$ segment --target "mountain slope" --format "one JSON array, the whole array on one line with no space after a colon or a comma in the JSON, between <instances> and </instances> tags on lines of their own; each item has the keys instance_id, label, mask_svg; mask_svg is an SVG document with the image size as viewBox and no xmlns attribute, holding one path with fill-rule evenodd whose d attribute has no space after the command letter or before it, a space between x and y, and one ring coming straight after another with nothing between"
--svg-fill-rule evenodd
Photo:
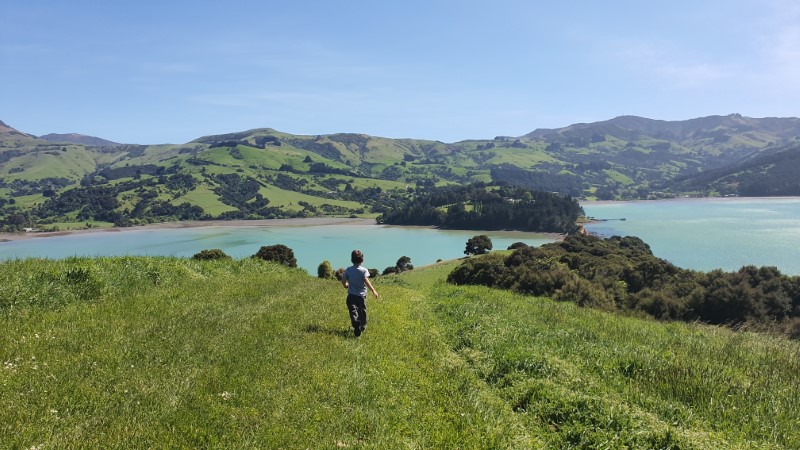
<instances>
[{"instance_id":1,"label":"mountain slope","mask_svg":"<svg viewBox=\"0 0 800 450\"><path fill-rule=\"evenodd\" d=\"M678 190L704 190L714 191L724 195L765 196L800 196L800 145L796 144L791 144L771 151L735 165L705 172L694 176L677 178L672 184L672 188Z\"/></svg>"},{"instance_id":2,"label":"mountain slope","mask_svg":"<svg viewBox=\"0 0 800 450\"><path fill-rule=\"evenodd\" d=\"M3 124L0 128L0 226L13 215L17 224L33 208L35 226L56 222L77 226L95 220L121 225L171 220L295 217L313 215L377 215L411 195L424 195L431 186L477 183L511 183L542 191L557 192L578 198L611 199L657 198L679 195L738 194L788 192L774 184L778 178L766 177L761 187L749 188L757 180L702 184L717 170L733 170L786 149L800 136L800 118L749 118L734 114L681 121L663 121L631 116L549 130L540 129L519 138L504 137L448 143L426 140L381 138L362 134L294 135L267 128L203 137L182 145L93 145L51 142L28 135Z\"/></svg>"},{"instance_id":3,"label":"mountain slope","mask_svg":"<svg viewBox=\"0 0 800 450\"><path fill-rule=\"evenodd\" d=\"M43 139L52 142L63 142L81 144L88 146L105 146L120 145L120 144L107 140L101 138L74 133L62 134L51 133L45 135L39 136L39 139Z\"/></svg>"}]
</instances>

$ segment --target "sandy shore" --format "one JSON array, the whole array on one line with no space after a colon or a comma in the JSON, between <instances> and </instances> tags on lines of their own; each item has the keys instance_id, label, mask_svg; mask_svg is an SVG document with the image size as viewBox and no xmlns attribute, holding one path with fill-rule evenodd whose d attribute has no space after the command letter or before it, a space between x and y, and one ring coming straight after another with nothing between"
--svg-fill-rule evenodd
<instances>
[{"instance_id":1,"label":"sandy shore","mask_svg":"<svg viewBox=\"0 0 800 450\"><path fill-rule=\"evenodd\" d=\"M313 217L309 218L272 219L252 220L223 220L172 222L158 223L138 226L128 227L96 228L50 232L36 232L0 233L0 242L77 234L102 233L157 229L168 229L202 227L288 227L338 225L346 224L355 225L372 225L376 224L375 220L370 218L345 218L323 217Z\"/></svg>"}]
</instances>

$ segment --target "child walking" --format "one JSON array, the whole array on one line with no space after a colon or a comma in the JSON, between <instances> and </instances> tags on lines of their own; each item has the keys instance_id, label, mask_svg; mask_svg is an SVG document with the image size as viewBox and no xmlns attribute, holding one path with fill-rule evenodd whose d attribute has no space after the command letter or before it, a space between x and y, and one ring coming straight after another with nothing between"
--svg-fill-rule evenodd
<instances>
[{"instance_id":1,"label":"child walking","mask_svg":"<svg viewBox=\"0 0 800 450\"><path fill-rule=\"evenodd\" d=\"M367 324L367 314L365 301L368 287L376 299L380 297L369 280L369 271L361 266L364 260L364 254L359 250L353 250L351 254L351 261L353 265L347 268L344 273L341 280L344 287L348 289L348 293L346 303L350 317L351 323L356 337L360 336L365 329Z\"/></svg>"}]
</instances>

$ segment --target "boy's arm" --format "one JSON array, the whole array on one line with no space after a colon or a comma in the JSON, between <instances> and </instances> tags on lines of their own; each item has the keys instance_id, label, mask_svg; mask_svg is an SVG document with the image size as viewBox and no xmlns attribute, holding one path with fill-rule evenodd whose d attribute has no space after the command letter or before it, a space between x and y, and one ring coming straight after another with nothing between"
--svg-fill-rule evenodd
<instances>
[{"instance_id":1,"label":"boy's arm","mask_svg":"<svg viewBox=\"0 0 800 450\"><path fill-rule=\"evenodd\" d=\"M375 298L379 298L379 296L377 292L370 282L369 278L365 278L365 283L369 288L373 294Z\"/></svg>"}]
</instances>

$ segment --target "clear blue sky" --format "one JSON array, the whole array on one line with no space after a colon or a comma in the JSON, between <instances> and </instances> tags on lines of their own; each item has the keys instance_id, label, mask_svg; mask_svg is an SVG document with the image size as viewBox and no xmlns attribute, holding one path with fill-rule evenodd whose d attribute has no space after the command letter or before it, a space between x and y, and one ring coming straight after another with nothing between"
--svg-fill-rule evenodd
<instances>
[{"instance_id":1,"label":"clear blue sky","mask_svg":"<svg viewBox=\"0 0 800 450\"><path fill-rule=\"evenodd\" d=\"M184 1L0 0L0 120L22 131L34 134L77 132L125 143L182 143L204 135L267 127L298 134L353 132L396 138L409 137L453 141L522 135L538 128L602 120L626 114L671 120L737 112L750 117L800 116L800 3L795 0L515 1L345 1Z\"/></svg>"}]
</instances>

